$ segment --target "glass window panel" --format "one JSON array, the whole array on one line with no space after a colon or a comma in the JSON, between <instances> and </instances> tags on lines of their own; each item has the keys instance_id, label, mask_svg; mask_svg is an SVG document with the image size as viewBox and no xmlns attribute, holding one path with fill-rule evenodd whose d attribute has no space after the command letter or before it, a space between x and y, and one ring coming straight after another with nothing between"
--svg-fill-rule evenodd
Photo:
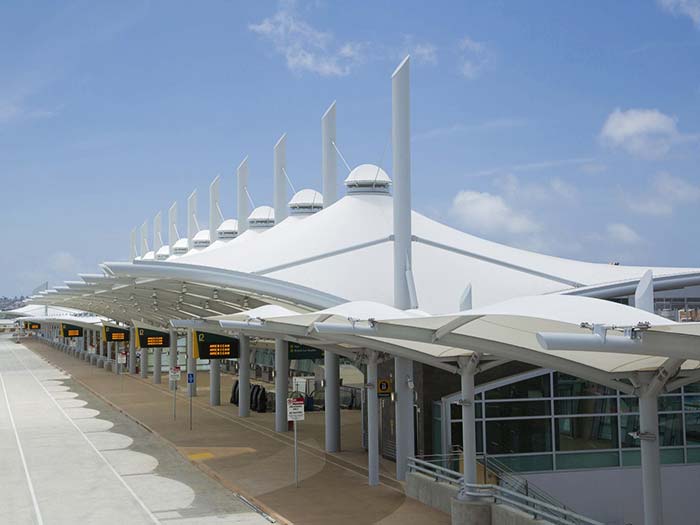
<instances>
[{"instance_id":1,"label":"glass window panel","mask_svg":"<svg viewBox=\"0 0 700 525\"><path fill-rule=\"evenodd\" d=\"M617 410L617 403L615 398L597 398L595 399L577 399L555 400L555 413L564 415L573 414L596 414L615 413Z\"/></svg>"},{"instance_id":2,"label":"glass window panel","mask_svg":"<svg viewBox=\"0 0 700 525\"><path fill-rule=\"evenodd\" d=\"M481 402L475 404L475 416L478 420L479 419L483 418L483 403Z\"/></svg>"},{"instance_id":3,"label":"glass window panel","mask_svg":"<svg viewBox=\"0 0 700 525\"><path fill-rule=\"evenodd\" d=\"M596 395L607 396L615 395L617 393L613 389L563 373L554 372L554 397L592 396Z\"/></svg>"},{"instance_id":4,"label":"glass window panel","mask_svg":"<svg viewBox=\"0 0 700 525\"><path fill-rule=\"evenodd\" d=\"M620 397L620 411L624 413L631 412L639 412L639 402L638 398L634 397Z\"/></svg>"},{"instance_id":5,"label":"glass window panel","mask_svg":"<svg viewBox=\"0 0 700 525\"><path fill-rule=\"evenodd\" d=\"M685 386L683 390L687 393L700 393L700 382L696 382Z\"/></svg>"},{"instance_id":6,"label":"glass window panel","mask_svg":"<svg viewBox=\"0 0 700 525\"><path fill-rule=\"evenodd\" d=\"M694 413L690 414L686 414L686 441L688 445L700 445L700 413Z\"/></svg>"},{"instance_id":7,"label":"glass window panel","mask_svg":"<svg viewBox=\"0 0 700 525\"><path fill-rule=\"evenodd\" d=\"M641 458L640 451L636 450L628 450L622 452L622 462L623 466L641 466Z\"/></svg>"},{"instance_id":8,"label":"glass window panel","mask_svg":"<svg viewBox=\"0 0 700 525\"><path fill-rule=\"evenodd\" d=\"M557 450L567 451L572 450L603 449L610 449L617 448L617 417L610 416L598 417L556 418L556 429Z\"/></svg>"},{"instance_id":9,"label":"glass window panel","mask_svg":"<svg viewBox=\"0 0 700 525\"><path fill-rule=\"evenodd\" d=\"M438 402L434 402L432 406L432 417L435 419L441 419L442 405Z\"/></svg>"},{"instance_id":10,"label":"glass window panel","mask_svg":"<svg viewBox=\"0 0 700 525\"><path fill-rule=\"evenodd\" d=\"M688 448L687 451L687 462L690 463L700 463L700 448Z\"/></svg>"},{"instance_id":11,"label":"glass window panel","mask_svg":"<svg viewBox=\"0 0 700 525\"><path fill-rule=\"evenodd\" d=\"M658 409L660 412L677 411L682 410L681 401L681 396L661 396L658 400Z\"/></svg>"},{"instance_id":12,"label":"glass window panel","mask_svg":"<svg viewBox=\"0 0 700 525\"><path fill-rule=\"evenodd\" d=\"M553 470L553 456L551 454L543 455L501 457L495 458L500 462L510 469L517 472L544 471L549 470Z\"/></svg>"},{"instance_id":13,"label":"glass window panel","mask_svg":"<svg viewBox=\"0 0 700 525\"><path fill-rule=\"evenodd\" d=\"M492 454L510 454L552 451L551 436L551 419L532 419L528 420L487 421L487 453Z\"/></svg>"},{"instance_id":14,"label":"glass window panel","mask_svg":"<svg viewBox=\"0 0 700 525\"><path fill-rule=\"evenodd\" d=\"M679 446L683 445L683 431L682 414L661 414L659 417L659 442L660 446Z\"/></svg>"},{"instance_id":15,"label":"glass window panel","mask_svg":"<svg viewBox=\"0 0 700 525\"><path fill-rule=\"evenodd\" d=\"M684 401L684 406L686 411L693 411L700 410L700 396L696 395L692 395L690 396L686 395Z\"/></svg>"},{"instance_id":16,"label":"glass window panel","mask_svg":"<svg viewBox=\"0 0 700 525\"><path fill-rule=\"evenodd\" d=\"M639 430L639 415L622 415L620 418L620 424L621 432L620 439L622 448L639 447L639 441L628 434Z\"/></svg>"},{"instance_id":17,"label":"glass window panel","mask_svg":"<svg viewBox=\"0 0 700 525\"><path fill-rule=\"evenodd\" d=\"M557 469L564 470L570 469L593 468L614 467L619 465L619 454L615 451L609 452L583 453L577 453L557 454L556 459Z\"/></svg>"},{"instance_id":18,"label":"glass window panel","mask_svg":"<svg viewBox=\"0 0 700 525\"><path fill-rule=\"evenodd\" d=\"M462 422L451 424L451 449L453 450L457 449L462 450L463 446ZM481 422L477 422L475 427L476 437L476 446L477 452L483 453L483 431Z\"/></svg>"},{"instance_id":19,"label":"glass window panel","mask_svg":"<svg viewBox=\"0 0 700 525\"><path fill-rule=\"evenodd\" d=\"M491 390L486 392L486 399L509 399L549 397L550 393L550 383L549 374L536 377L521 381Z\"/></svg>"},{"instance_id":20,"label":"glass window panel","mask_svg":"<svg viewBox=\"0 0 700 525\"><path fill-rule=\"evenodd\" d=\"M451 402L450 407L451 420L461 420L462 418L462 408L460 404L452 403Z\"/></svg>"},{"instance_id":21,"label":"glass window panel","mask_svg":"<svg viewBox=\"0 0 700 525\"><path fill-rule=\"evenodd\" d=\"M476 425L476 449L477 453L483 453L483 423L481 422L477 422Z\"/></svg>"},{"instance_id":22,"label":"glass window panel","mask_svg":"<svg viewBox=\"0 0 700 525\"><path fill-rule=\"evenodd\" d=\"M442 426L438 419L433 419L431 427L432 433L432 446L433 454L442 454Z\"/></svg>"},{"instance_id":23,"label":"glass window panel","mask_svg":"<svg viewBox=\"0 0 700 525\"><path fill-rule=\"evenodd\" d=\"M486 402L486 418L509 417L520 417L550 415L550 401L545 400L541 401L519 401L497 402Z\"/></svg>"},{"instance_id":24,"label":"glass window panel","mask_svg":"<svg viewBox=\"0 0 700 525\"><path fill-rule=\"evenodd\" d=\"M676 464L685 462L684 453L683 448L677 448L675 449L661 449L660 453L661 464Z\"/></svg>"}]
</instances>

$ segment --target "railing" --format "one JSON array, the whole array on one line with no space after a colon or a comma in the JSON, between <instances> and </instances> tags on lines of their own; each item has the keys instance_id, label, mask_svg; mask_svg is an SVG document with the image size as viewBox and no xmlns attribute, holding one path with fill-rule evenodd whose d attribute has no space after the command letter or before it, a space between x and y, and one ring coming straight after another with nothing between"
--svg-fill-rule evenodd
<instances>
[{"instance_id":1,"label":"railing","mask_svg":"<svg viewBox=\"0 0 700 525\"><path fill-rule=\"evenodd\" d=\"M559 525L603 525L602 523L583 516L569 509L558 503L552 503L541 498L537 492L533 492L531 486L526 485L527 492L505 486L494 484L466 484L461 473L439 464L455 459L450 456L434 456L426 458L409 458L408 465L409 471L418 472L443 482L456 486L459 490L459 497L463 499L490 499L498 503L503 503L530 514L536 519L543 519Z\"/></svg>"}]
</instances>

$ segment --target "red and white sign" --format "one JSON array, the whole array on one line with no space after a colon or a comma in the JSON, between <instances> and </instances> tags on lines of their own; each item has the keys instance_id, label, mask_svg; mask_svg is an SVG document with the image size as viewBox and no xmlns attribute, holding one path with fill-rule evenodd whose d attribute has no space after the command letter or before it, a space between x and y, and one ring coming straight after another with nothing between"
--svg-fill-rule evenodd
<instances>
[{"instance_id":1,"label":"red and white sign","mask_svg":"<svg viewBox=\"0 0 700 525\"><path fill-rule=\"evenodd\" d=\"M170 368L169 375L169 381L172 381L179 382L181 377L181 366L178 366Z\"/></svg>"},{"instance_id":2,"label":"red and white sign","mask_svg":"<svg viewBox=\"0 0 700 525\"><path fill-rule=\"evenodd\" d=\"M287 398L287 417L288 421L304 421L304 397L299 397L297 398Z\"/></svg>"},{"instance_id":3,"label":"red and white sign","mask_svg":"<svg viewBox=\"0 0 700 525\"><path fill-rule=\"evenodd\" d=\"M119 352L117 356L117 363L120 364L126 364L127 360L127 356L126 352Z\"/></svg>"}]
</instances>

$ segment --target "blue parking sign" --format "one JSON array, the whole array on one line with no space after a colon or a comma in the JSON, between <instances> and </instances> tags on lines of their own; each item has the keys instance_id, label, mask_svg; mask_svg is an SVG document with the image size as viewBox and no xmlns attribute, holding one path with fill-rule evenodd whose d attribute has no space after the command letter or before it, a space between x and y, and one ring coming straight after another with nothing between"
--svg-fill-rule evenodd
<instances>
[{"instance_id":1,"label":"blue parking sign","mask_svg":"<svg viewBox=\"0 0 700 525\"><path fill-rule=\"evenodd\" d=\"M195 379L194 373L188 373L187 376L187 380L188 384L194 384L194 377Z\"/></svg>"}]
</instances>

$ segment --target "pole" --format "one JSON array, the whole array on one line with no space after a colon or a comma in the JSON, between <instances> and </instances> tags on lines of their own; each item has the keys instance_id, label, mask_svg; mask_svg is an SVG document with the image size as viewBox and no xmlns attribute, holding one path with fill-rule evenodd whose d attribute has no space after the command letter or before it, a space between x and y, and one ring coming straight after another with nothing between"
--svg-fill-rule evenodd
<instances>
[{"instance_id":1,"label":"pole","mask_svg":"<svg viewBox=\"0 0 700 525\"><path fill-rule=\"evenodd\" d=\"M169 335L170 336L169 359L169 368L170 370L174 369L177 365L177 330L171 327ZM176 386L176 382L172 381L169 381L170 390L175 390Z\"/></svg>"},{"instance_id":2,"label":"pole","mask_svg":"<svg viewBox=\"0 0 700 525\"><path fill-rule=\"evenodd\" d=\"M132 325L129 330L130 330L129 338L129 373L133 375L136 373L136 358L135 339L136 335L135 333L135 329Z\"/></svg>"},{"instance_id":3,"label":"pole","mask_svg":"<svg viewBox=\"0 0 700 525\"><path fill-rule=\"evenodd\" d=\"M173 381L174 385L173 392L173 420L176 421L176 409L177 389L177 381Z\"/></svg>"},{"instance_id":4,"label":"pole","mask_svg":"<svg viewBox=\"0 0 700 525\"><path fill-rule=\"evenodd\" d=\"M189 429L191 432L192 428L192 403L193 397L191 393L190 392L189 399Z\"/></svg>"},{"instance_id":5,"label":"pole","mask_svg":"<svg viewBox=\"0 0 700 525\"><path fill-rule=\"evenodd\" d=\"M463 449L464 479L464 484L473 484L477 482L476 455L476 442L475 421L474 398L474 376L476 365L478 361L477 357L468 358L460 356L459 361L461 381L461 393ZM465 499L472 499L468 497Z\"/></svg>"},{"instance_id":6,"label":"pole","mask_svg":"<svg viewBox=\"0 0 700 525\"><path fill-rule=\"evenodd\" d=\"M250 413L250 375L251 371L250 354L250 340L248 336L241 334L240 339L239 375L239 417L248 417Z\"/></svg>"},{"instance_id":7,"label":"pole","mask_svg":"<svg viewBox=\"0 0 700 525\"><path fill-rule=\"evenodd\" d=\"M339 360L338 355L326 350L324 352L325 404L325 444L326 452L340 452L340 408L339 397L340 391L339 368Z\"/></svg>"},{"instance_id":8,"label":"pole","mask_svg":"<svg viewBox=\"0 0 700 525\"><path fill-rule=\"evenodd\" d=\"M288 430L286 414L286 403L288 392L288 368L289 370L287 343L282 339L278 337L275 341L275 432L284 432Z\"/></svg>"},{"instance_id":9,"label":"pole","mask_svg":"<svg viewBox=\"0 0 700 525\"><path fill-rule=\"evenodd\" d=\"M658 436L658 396L645 392L639 396L640 424L639 432L640 436L644 517L644 525L663 525L660 455Z\"/></svg>"},{"instance_id":10,"label":"pole","mask_svg":"<svg viewBox=\"0 0 700 525\"><path fill-rule=\"evenodd\" d=\"M152 378L153 384L161 384L162 362L161 363L162 353L162 348L155 348L153 358L154 356L154 369Z\"/></svg>"},{"instance_id":11,"label":"pole","mask_svg":"<svg viewBox=\"0 0 700 525\"><path fill-rule=\"evenodd\" d=\"M220 359L210 359L210 406L218 406L221 404L220 367Z\"/></svg>"},{"instance_id":12,"label":"pole","mask_svg":"<svg viewBox=\"0 0 700 525\"><path fill-rule=\"evenodd\" d=\"M367 419L368 461L368 484L376 487L379 483L379 436L378 411L379 405L377 391L377 382L378 378L377 367L378 356L376 351L370 351L367 369Z\"/></svg>"},{"instance_id":13,"label":"pole","mask_svg":"<svg viewBox=\"0 0 700 525\"><path fill-rule=\"evenodd\" d=\"M299 487L299 483L298 460L298 448L297 427L297 423L296 419L293 423L294 435L294 467L295 485L297 489Z\"/></svg>"}]
</instances>

